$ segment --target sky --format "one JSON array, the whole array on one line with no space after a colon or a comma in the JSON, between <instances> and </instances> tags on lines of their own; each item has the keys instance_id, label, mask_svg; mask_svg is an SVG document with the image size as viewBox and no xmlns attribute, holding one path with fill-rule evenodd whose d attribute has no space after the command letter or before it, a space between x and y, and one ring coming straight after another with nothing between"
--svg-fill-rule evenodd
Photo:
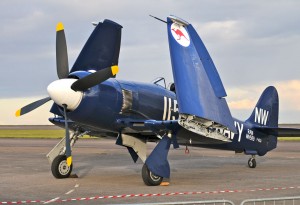
<instances>
[{"instance_id":1,"label":"sky","mask_svg":"<svg viewBox=\"0 0 300 205\"><path fill-rule=\"evenodd\" d=\"M233 115L239 119L247 119L265 87L272 85L276 87L279 93L280 105L279 123L300 123L300 28L299 24L300 14L300 0L276 0L272 1L248 0L187 0L183 1L175 0L152 1L138 0L96 0L82 1L78 0L50 1L30 0L26 1L16 0L1 0L0 5L0 23L2 27L0 31L0 95L0 125L33 124L49 124L48 119L51 115L49 111L50 103L20 118L15 118L14 114L17 109L31 102L47 96L46 87L53 81L57 79L55 53L55 29L57 22L63 21L67 40L70 67L72 66L85 42L94 28L91 23L108 19L115 21L123 26L121 48L119 60L120 69L117 78L121 79L144 82L149 82L157 77L165 77L167 82L173 82L167 35L166 24L149 17L149 14L165 19L171 14L178 16L192 24L204 42L218 70L228 95L226 99Z\"/></svg>"}]
</instances>

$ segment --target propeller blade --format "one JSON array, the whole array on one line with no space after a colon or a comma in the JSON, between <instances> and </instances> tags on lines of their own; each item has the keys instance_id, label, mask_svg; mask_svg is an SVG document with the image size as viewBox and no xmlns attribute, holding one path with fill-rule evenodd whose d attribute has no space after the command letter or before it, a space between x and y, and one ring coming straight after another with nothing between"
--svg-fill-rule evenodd
<instances>
[{"instance_id":1,"label":"propeller blade","mask_svg":"<svg viewBox=\"0 0 300 205\"><path fill-rule=\"evenodd\" d=\"M56 30L56 56L57 70L57 74L59 79L66 78L68 77L69 73L68 59L67 50L66 40L64 30L63 24L60 21L57 25Z\"/></svg>"},{"instance_id":2,"label":"propeller blade","mask_svg":"<svg viewBox=\"0 0 300 205\"><path fill-rule=\"evenodd\" d=\"M67 105L65 104L63 104L64 111L65 125L65 135L66 143L65 141L66 149L67 165L70 167L72 163L71 147L70 142L70 136L69 132L67 115L66 111L67 109Z\"/></svg>"},{"instance_id":3,"label":"propeller blade","mask_svg":"<svg viewBox=\"0 0 300 205\"><path fill-rule=\"evenodd\" d=\"M51 100L51 98L49 97L45 97L47 98L44 98L29 104L16 111L15 116L18 117L32 111L33 110L39 107L47 102Z\"/></svg>"},{"instance_id":4,"label":"propeller blade","mask_svg":"<svg viewBox=\"0 0 300 205\"><path fill-rule=\"evenodd\" d=\"M89 88L101 83L111 77L113 77L118 73L119 69L117 65L109 67L108 67L98 71L78 80L72 84L71 89L73 89L75 91L84 91L88 89Z\"/></svg>"}]
</instances>

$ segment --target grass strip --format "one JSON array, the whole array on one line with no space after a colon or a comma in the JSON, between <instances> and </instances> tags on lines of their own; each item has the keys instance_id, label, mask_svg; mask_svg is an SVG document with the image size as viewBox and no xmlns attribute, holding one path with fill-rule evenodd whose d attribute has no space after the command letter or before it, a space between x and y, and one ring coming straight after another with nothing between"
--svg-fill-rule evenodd
<instances>
[{"instance_id":1,"label":"grass strip","mask_svg":"<svg viewBox=\"0 0 300 205\"><path fill-rule=\"evenodd\" d=\"M65 135L65 131L63 130L0 130L0 138L17 138L40 139L56 139L63 138ZM90 136L86 135L85 134L84 138L91 138Z\"/></svg>"},{"instance_id":2,"label":"grass strip","mask_svg":"<svg viewBox=\"0 0 300 205\"><path fill-rule=\"evenodd\" d=\"M63 130L0 130L0 138L26 138L35 139L33 138L40 139L56 139L63 138L65 135L65 131ZM281 141L300 141L300 137L279 137L278 140ZM86 135L82 137L85 138L94 138L87 135Z\"/></svg>"},{"instance_id":3,"label":"grass strip","mask_svg":"<svg viewBox=\"0 0 300 205\"><path fill-rule=\"evenodd\" d=\"M278 137L278 140L281 141L300 141L300 137Z\"/></svg>"}]
</instances>

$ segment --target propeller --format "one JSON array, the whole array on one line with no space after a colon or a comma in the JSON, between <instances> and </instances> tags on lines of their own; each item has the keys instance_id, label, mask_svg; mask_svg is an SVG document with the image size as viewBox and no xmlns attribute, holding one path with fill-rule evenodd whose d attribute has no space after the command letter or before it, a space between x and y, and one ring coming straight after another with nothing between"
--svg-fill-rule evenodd
<instances>
[{"instance_id":1,"label":"propeller","mask_svg":"<svg viewBox=\"0 0 300 205\"><path fill-rule=\"evenodd\" d=\"M57 75L59 80L52 82L47 89L50 97L43 98L27 105L16 111L15 115L18 117L30 112L51 100L63 108L63 113L65 121L65 126L66 154L68 167L72 165L72 160L69 129L68 125L67 110L74 110L79 104L82 98L84 91L114 76L118 73L119 69L117 65L119 56L121 37L121 26L116 23L106 19L103 23L99 23L82 50L74 65L79 67L79 70L86 70L95 67L98 71L90 74L78 80L68 78L69 74L67 47L63 23L59 22L56 27L56 55ZM74 67L72 71L77 71Z\"/></svg>"},{"instance_id":2,"label":"propeller","mask_svg":"<svg viewBox=\"0 0 300 205\"><path fill-rule=\"evenodd\" d=\"M117 65L113 65L118 63L118 59L120 47L120 42L121 34L119 29L121 26L109 20L105 20L104 23L100 23L96 28L92 34L93 38L90 37L75 63L74 65L83 68L80 64L81 61L83 65L88 66L89 58L85 56L90 56L91 57L90 61L96 65L97 63L97 59L101 58L102 61L98 63L104 63L105 68L100 69L96 72L89 75L74 82L71 86L71 90L78 92L82 92L96 85L101 83L109 78L113 77L117 74L119 70ZM57 74L58 78L62 80L68 78L69 74L68 57L66 40L65 35L63 23L59 22L56 27L56 56ZM30 112L41 106L52 99L49 92L50 97L43 98L27 105L16 111L15 115L18 117ZM102 44L97 46L102 49L95 50L95 39ZM113 37L107 37L110 33ZM63 105L56 102L59 105L63 107ZM107 66L109 63L113 66ZM89 55L85 55L86 52ZM67 103L65 103L67 106L69 108ZM77 70L73 68L72 70ZM90 55L94 54L95 56ZM94 53L98 53L97 55Z\"/></svg>"}]
</instances>

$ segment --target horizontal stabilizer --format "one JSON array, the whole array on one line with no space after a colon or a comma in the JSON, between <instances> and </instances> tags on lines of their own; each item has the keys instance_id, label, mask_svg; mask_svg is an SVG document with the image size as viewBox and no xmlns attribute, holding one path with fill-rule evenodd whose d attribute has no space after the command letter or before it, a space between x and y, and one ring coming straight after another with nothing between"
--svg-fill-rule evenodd
<instances>
[{"instance_id":1,"label":"horizontal stabilizer","mask_svg":"<svg viewBox=\"0 0 300 205\"><path fill-rule=\"evenodd\" d=\"M233 119L225 99L226 93L218 73L202 41L196 32L192 25L174 16L167 17L168 29L168 35L173 75L176 89L176 93L179 109L179 113L186 116L190 116L199 121L206 121L225 129L227 128L236 134L236 130Z\"/></svg>"},{"instance_id":2,"label":"horizontal stabilizer","mask_svg":"<svg viewBox=\"0 0 300 205\"><path fill-rule=\"evenodd\" d=\"M275 127L274 127L255 127L255 129L269 135L272 135L280 137L300 137L300 129L294 128Z\"/></svg>"}]
</instances>

